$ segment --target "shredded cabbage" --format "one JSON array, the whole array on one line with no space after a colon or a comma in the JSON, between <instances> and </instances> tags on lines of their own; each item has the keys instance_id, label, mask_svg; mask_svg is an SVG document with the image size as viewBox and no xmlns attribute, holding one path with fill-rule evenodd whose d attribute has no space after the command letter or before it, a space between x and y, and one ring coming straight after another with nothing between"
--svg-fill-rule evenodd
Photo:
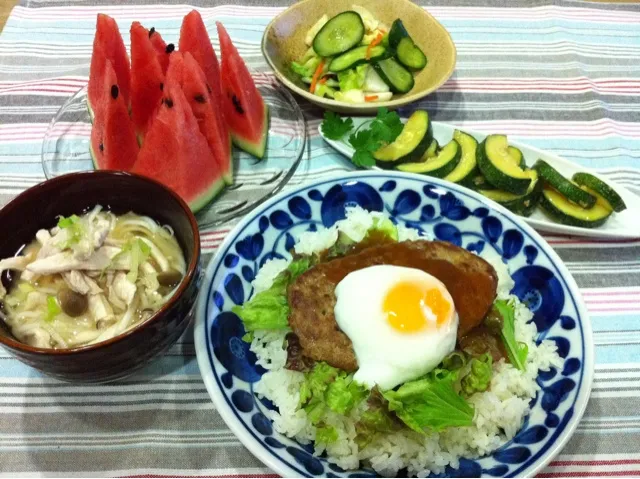
<instances>
[{"instance_id":1,"label":"shredded cabbage","mask_svg":"<svg viewBox=\"0 0 640 479\"><path fill-rule=\"evenodd\" d=\"M370 65L364 64L351 69L344 71L338 73L338 78L340 89L343 92L350 90L362 89L369 66Z\"/></svg>"}]
</instances>

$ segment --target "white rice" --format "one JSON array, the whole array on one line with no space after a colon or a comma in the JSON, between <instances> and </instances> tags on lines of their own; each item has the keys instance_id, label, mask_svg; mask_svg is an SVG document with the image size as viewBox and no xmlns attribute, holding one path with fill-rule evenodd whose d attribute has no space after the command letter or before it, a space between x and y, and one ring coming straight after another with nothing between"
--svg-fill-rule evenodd
<instances>
[{"instance_id":1,"label":"white rice","mask_svg":"<svg viewBox=\"0 0 640 479\"><path fill-rule=\"evenodd\" d=\"M338 440L326 447L328 459L345 469L353 469L367 463L383 476L394 476L399 469L408 468L408 472L419 477L442 472L447 465L457 467L460 458L476 458L494 450L516 435L529 411L529 403L539 389L536 380L539 370L546 371L551 367L561 368L563 360L557 355L555 343L545 340L538 347L535 343L537 331L529 309L508 293L513 285L507 266L491 247L487 246L480 255L493 265L498 275L498 298L516 300L515 338L528 345L526 371L521 371L503 360L494 364L494 373L489 390L475 394L468 399L475 409L473 426L450 428L440 433L421 435L409 430L382 435L361 450L355 442L355 426L360 412L354 409L348 418L336 414L329 417L326 423L335 427L339 434ZM306 413L298 408L300 386L304 380L303 373L284 369L287 353L283 347L285 332L257 331L251 346L262 366L268 370L255 386L256 393L271 400L280 411L268 411L275 430L302 443L308 443L315 439L315 428L307 420ZM324 250L335 243L339 231L343 231L356 241L360 241L376 217L383 217L383 213L371 213L357 207L347 210L347 218L330 228L301 234L295 248L296 253L310 254ZM260 270L253 283L256 292L269 288L276 275L288 266L288 260L270 260ZM398 225L399 239L403 241L421 238L418 231ZM318 444L315 449L316 454L324 453L325 447Z\"/></svg>"}]
</instances>

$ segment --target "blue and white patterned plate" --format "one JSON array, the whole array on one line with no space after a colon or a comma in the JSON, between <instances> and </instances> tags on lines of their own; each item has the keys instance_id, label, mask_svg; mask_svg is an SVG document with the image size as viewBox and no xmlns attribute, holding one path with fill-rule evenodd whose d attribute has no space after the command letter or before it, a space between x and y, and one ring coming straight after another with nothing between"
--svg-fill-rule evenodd
<instances>
[{"instance_id":1,"label":"blue and white patterned plate","mask_svg":"<svg viewBox=\"0 0 640 479\"><path fill-rule=\"evenodd\" d=\"M574 431L587 404L592 382L594 357L591 325L576 284L560 259L544 240L518 217L469 190L436 179L392 172L359 172L314 182L275 197L248 214L229 234L208 266L198 304L195 343L199 367L208 391L219 413L245 446L269 467L283 476L332 477L375 477L371 470L344 471L320 457L314 457L309 446L303 446L275 432L264 413L272 404L253 395L253 385L265 371L255 364L255 356L241 339L244 333L242 322L230 311L234 305L242 303L252 295L251 282L260 267L270 258L287 257L296 237L302 232L328 226L345 217L345 206L358 205L368 210L385 211L398 222L474 251L492 248L508 265L515 283L513 292L531 307L539 333L538 340L555 340L560 354L565 360L563 369L541 373L538 379L541 389L531 405L531 412L521 430L513 439L491 455L475 460L461 460L459 469L447 468L444 476L467 477L502 477L535 475L558 453Z\"/></svg>"}]
</instances>

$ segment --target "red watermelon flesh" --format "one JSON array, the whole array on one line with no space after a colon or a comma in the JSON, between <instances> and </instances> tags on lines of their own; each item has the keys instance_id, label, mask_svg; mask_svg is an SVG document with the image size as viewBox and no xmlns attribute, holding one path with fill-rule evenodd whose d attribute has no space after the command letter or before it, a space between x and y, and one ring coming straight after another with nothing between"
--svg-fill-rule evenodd
<instances>
[{"instance_id":1,"label":"red watermelon flesh","mask_svg":"<svg viewBox=\"0 0 640 479\"><path fill-rule=\"evenodd\" d=\"M163 39L159 32L158 33L153 26L148 32L149 38L155 50L160 64L162 68L163 73L167 74L166 73L169 63L169 55L173 52L175 48L173 44L167 45Z\"/></svg>"},{"instance_id":2,"label":"red watermelon flesh","mask_svg":"<svg viewBox=\"0 0 640 479\"><path fill-rule=\"evenodd\" d=\"M224 186L222 174L204 137L200 131L197 121L179 85L168 81L164 89L164 99L149 130L132 171L159 181L172 189L186 201L194 212L198 211L219 193Z\"/></svg>"},{"instance_id":3,"label":"red watermelon flesh","mask_svg":"<svg viewBox=\"0 0 640 479\"><path fill-rule=\"evenodd\" d=\"M219 106L222 98L222 89L220 83L220 69L217 57L209 36L201 16L198 11L193 10L184 17L180 32L179 49L182 53L189 52L193 56L203 70L208 84L211 89L215 104Z\"/></svg>"},{"instance_id":4,"label":"red watermelon flesh","mask_svg":"<svg viewBox=\"0 0 640 479\"><path fill-rule=\"evenodd\" d=\"M222 23L216 22L219 37L222 58L221 77L223 88L223 96L222 105L225 118L234 143L243 150L259 158L263 157L265 152L268 129L268 109L253 80L245 64L231 40Z\"/></svg>"},{"instance_id":5,"label":"red watermelon flesh","mask_svg":"<svg viewBox=\"0 0 640 479\"><path fill-rule=\"evenodd\" d=\"M129 106L130 92L130 69L129 60L124 43L115 20L107 15L98 13L96 25L96 33L94 39L89 78L88 91L88 105L91 116L95 118L98 105L107 104L102 99L106 60L110 61L117 77L117 83L125 104Z\"/></svg>"},{"instance_id":6,"label":"red watermelon flesh","mask_svg":"<svg viewBox=\"0 0 640 479\"><path fill-rule=\"evenodd\" d=\"M115 70L108 59L105 64L102 102L99 106L100 115L96 117L92 129L90 150L96 169L119 170L129 171L136 160L139 149L133 124L129 116L128 108L120 91Z\"/></svg>"},{"instance_id":7,"label":"red watermelon flesh","mask_svg":"<svg viewBox=\"0 0 640 479\"><path fill-rule=\"evenodd\" d=\"M149 32L138 22L133 22L130 29L131 41L131 113L138 137L142 140L148 129L155 112L160 104L165 77L154 47L149 37Z\"/></svg>"},{"instance_id":8,"label":"red watermelon flesh","mask_svg":"<svg viewBox=\"0 0 640 479\"><path fill-rule=\"evenodd\" d=\"M200 130L205 137L227 184L232 184L233 180L231 141L221 115L216 114L211 95L207 89L205 76L201 68L190 53L175 52L171 57L169 69L167 73L167 84L175 82L181 85L184 94L198 122Z\"/></svg>"}]
</instances>

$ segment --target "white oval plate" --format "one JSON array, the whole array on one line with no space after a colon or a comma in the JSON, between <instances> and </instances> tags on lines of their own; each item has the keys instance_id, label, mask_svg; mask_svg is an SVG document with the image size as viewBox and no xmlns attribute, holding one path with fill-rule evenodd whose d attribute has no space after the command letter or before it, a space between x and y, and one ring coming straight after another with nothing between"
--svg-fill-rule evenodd
<instances>
[{"instance_id":1,"label":"white oval plate","mask_svg":"<svg viewBox=\"0 0 640 479\"><path fill-rule=\"evenodd\" d=\"M529 217L521 218L535 229L551 233L600 238L640 238L640 198L622 186L595 172L558 156L519 142L510 141L509 144L520 149L523 153L527 166L532 166L537 159L543 159L555 168L566 177L570 177L577 172L588 172L601 179L613 187L626 203L627 209L620 213L614 213L605 224L597 228L588 228L569 226L554 222L538 209ZM440 145L444 145L451 140L455 129L459 129L472 136L479 142L486 138L487 134L439 122L432 122L434 137ZM345 156L350 159L355 150L348 143L348 134L342 140L332 140L325 137L319 127L320 134L332 147ZM371 121L369 117L352 117L355 130L365 123ZM487 198L486 202L493 202Z\"/></svg>"}]
</instances>

